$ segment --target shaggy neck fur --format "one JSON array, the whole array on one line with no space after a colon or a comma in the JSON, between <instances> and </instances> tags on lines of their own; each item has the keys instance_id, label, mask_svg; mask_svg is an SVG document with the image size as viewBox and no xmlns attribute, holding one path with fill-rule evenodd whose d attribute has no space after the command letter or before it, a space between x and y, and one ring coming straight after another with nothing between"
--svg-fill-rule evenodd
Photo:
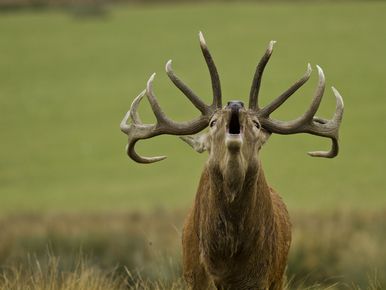
<instances>
[{"instance_id":1,"label":"shaggy neck fur","mask_svg":"<svg viewBox=\"0 0 386 290\"><path fill-rule=\"evenodd\" d=\"M202 253L207 261L208 270L212 275L221 278L237 279L237 272L243 269L236 269L229 265L240 265L240 260L247 262L252 250L256 252L256 244L259 251L263 252L268 245L266 237L272 233L273 225L273 215L272 202L269 189L259 162L255 160L248 162L242 159L240 154L231 154L220 163L214 163L208 162L203 174L209 183L208 191L203 195L203 199L200 223L200 244Z\"/></svg>"}]
</instances>

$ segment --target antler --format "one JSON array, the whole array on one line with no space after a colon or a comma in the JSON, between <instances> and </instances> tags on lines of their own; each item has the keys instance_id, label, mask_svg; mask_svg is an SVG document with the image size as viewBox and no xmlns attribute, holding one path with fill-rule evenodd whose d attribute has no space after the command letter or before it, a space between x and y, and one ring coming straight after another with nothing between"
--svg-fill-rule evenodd
<instances>
[{"instance_id":1,"label":"antler","mask_svg":"<svg viewBox=\"0 0 386 290\"><path fill-rule=\"evenodd\" d=\"M309 134L330 138L332 141L332 148L328 151L316 151L308 153L310 156L332 158L338 154L339 148L338 142L339 132L339 128L343 115L344 106L342 97L336 89L332 87L333 92L336 98L336 110L332 120L323 119L315 116L321 102L325 88L325 79L324 74L321 68L317 66L319 81L310 108L300 117L291 121L282 121L269 118L270 114L283 104L289 97L308 81L311 73L311 66L308 64L307 70L303 77L296 82L287 90L262 109L259 108L258 101L258 96L261 79L265 67L272 53L274 41L271 41L264 55L260 61L257 67L251 89L249 108L255 111L263 127L272 133L283 134L310 133Z\"/></svg>"},{"instance_id":2,"label":"antler","mask_svg":"<svg viewBox=\"0 0 386 290\"><path fill-rule=\"evenodd\" d=\"M213 101L211 105L207 105L185 84L173 73L170 59L166 65L166 72L171 80L185 95L201 113L201 116L191 121L185 122L175 122L167 117L161 108L153 91L153 84L155 73L150 77L147 83L146 90L142 91L134 100L129 110L121 122L120 127L123 132L128 135L128 144L126 148L127 154L135 161L141 163L151 163L163 160L167 156L143 157L137 154L135 150L135 145L137 141L150 138L161 134L180 135L184 135L195 134L207 127L211 117L216 110L221 107L221 90L219 77L212 57L208 49L204 38L201 31L199 35L201 48L209 70L212 82L213 96ZM137 112L138 106L145 95L146 95L156 118L156 124L145 124L141 121ZM129 117L131 120L131 124L127 124Z\"/></svg>"}]
</instances>

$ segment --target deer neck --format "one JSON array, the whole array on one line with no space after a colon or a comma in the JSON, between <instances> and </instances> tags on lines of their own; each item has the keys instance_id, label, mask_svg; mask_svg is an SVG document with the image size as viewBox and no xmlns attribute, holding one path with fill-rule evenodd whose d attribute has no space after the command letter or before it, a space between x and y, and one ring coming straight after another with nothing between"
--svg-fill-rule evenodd
<instances>
[{"instance_id":1,"label":"deer neck","mask_svg":"<svg viewBox=\"0 0 386 290\"><path fill-rule=\"evenodd\" d=\"M265 224L273 220L273 207L271 197L270 189L265 178L261 164L259 160L245 160L229 159L225 158L224 163L218 163L214 165L208 164L207 168L209 185L209 192L206 193L206 201L208 205L207 215L210 220L223 219L228 224L234 224L234 226L246 229L245 225L249 223L253 223L253 230L260 231L259 224Z\"/></svg>"},{"instance_id":2,"label":"deer neck","mask_svg":"<svg viewBox=\"0 0 386 290\"><path fill-rule=\"evenodd\" d=\"M257 244L261 244L259 248L263 250L266 246L263 241L272 227L274 222L274 218L272 202L269 189L259 162L249 162L244 172L238 172L239 167L231 161L229 169L224 171L220 164L212 166L209 163L205 170L204 174L207 184L200 188L207 192L201 192L200 230L199 230L201 245L204 255L216 264L213 268L220 269L218 263L226 265L233 257L248 257L250 254L248 249L252 249ZM236 181L240 184L231 184Z\"/></svg>"},{"instance_id":3,"label":"deer neck","mask_svg":"<svg viewBox=\"0 0 386 290\"><path fill-rule=\"evenodd\" d=\"M241 155L230 155L225 158L221 162L212 164L209 161L208 168L208 172L210 185L209 202L213 204L217 208L222 208L234 211L242 211L251 207L257 206L260 208L265 205L265 207L270 208L271 204L270 190L264 175L261 163L258 159L247 160L243 159Z\"/></svg>"}]
</instances>

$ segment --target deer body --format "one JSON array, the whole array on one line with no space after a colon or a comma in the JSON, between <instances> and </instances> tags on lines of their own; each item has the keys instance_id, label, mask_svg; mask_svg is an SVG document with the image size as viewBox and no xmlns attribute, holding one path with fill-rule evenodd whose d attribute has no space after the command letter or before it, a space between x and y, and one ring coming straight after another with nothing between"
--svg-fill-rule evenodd
<instances>
[{"instance_id":1,"label":"deer body","mask_svg":"<svg viewBox=\"0 0 386 290\"><path fill-rule=\"evenodd\" d=\"M266 290L282 290L283 281L291 239L291 227L286 207L277 193L269 187L266 181L259 157L260 150L272 133L285 134L307 133L332 139L331 151L308 152L313 157L335 157L338 153L338 133L343 114L343 100L337 90L333 88L336 99L336 112L331 120L315 117L324 92L325 82L323 71L318 67L319 81L310 108L300 117L291 121L283 121L272 119L269 115L280 106L309 79L311 72L310 64L303 77L265 107L260 108L258 102L259 89L264 69L272 53L274 43L272 40L257 66L250 92L248 110L241 101L229 101L226 106L222 105L221 87L216 67L202 34L200 32L200 45L211 76L213 93L213 101L211 105L207 105L173 73L170 60L166 66L166 72L171 80L202 114L197 119L187 122L174 122L163 113L153 92L154 73L150 78L144 91L134 99L130 109L121 122L121 130L129 136L127 154L135 161L141 163L150 163L162 160L166 156L144 157L138 155L134 148L137 141L163 134L182 135L182 139L198 152L208 151L209 157L204 168L197 192L194 205L186 221L183 232L183 268L184 276L191 289L202 290L214 288L224 290L241 290L245 289ZM136 110L145 94L157 119L157 124L143 124ZM198 133L209 126L208 132L200 135L188 135ZM130 117L132 124L127 124Z\"/></svg>"},{"instance_id":2,"label":"deer body","mask_svg":"<svg viewBox=\"0 0 386 290\"><path fill-rule=\"evenodd\" d=\"M194 206L185 225L183 233L183 265L185 278L193 289L206 289L212 283L219 289L281 289L282 282L291 238L289 217L285 206L276 192L270 189L266 181L258 156L258 151L270 134L255 126L253 113L244 109L241 101L229 102L225 108L215 114L212 119L216 121L211 127L205 138L206 147L209 152L209 158L203 172L198 189Z\"/></svg>"},{"instance_id":3,"label":"deer body","mask_svg":"<svg viewBox=\"0 0 386 290\"><path fill-rule=\"evenodd\" d=\"M186 221L183 233L183 268L186 281L191 285L192 289L208 289L212 283L219 289L282 289L283 278L291 237L289 218L286 208L277 193L268 187L262 170L258 170L253 165L248 169L245 180L242 184L242 190L236 194L234 201L230 203L224 198L224 190L221 185L223 178L219 172L214 172L206 166L203 172L193 208Z\"/></svg>"}]
</instances>

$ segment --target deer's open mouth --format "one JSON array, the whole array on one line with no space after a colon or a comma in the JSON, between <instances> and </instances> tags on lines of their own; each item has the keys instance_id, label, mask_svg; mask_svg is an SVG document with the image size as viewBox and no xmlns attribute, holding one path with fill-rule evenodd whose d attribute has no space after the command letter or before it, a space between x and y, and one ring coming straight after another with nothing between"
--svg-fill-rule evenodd
<instances>
[{"instance_id":1,"label":"deer's open mouth","mask_svg":"<svg viewBox=\"0 0 386 290\"><path fill-rule=\"evenodd\" d=\"M241 128L240 124L239 115L238 111L233 111L231 114L231 115L228 127L228 133L233 135L240 134L241 132Z\"/></svg>"},{"instance_id":2,"label":"deer's open mouth","mask_svg":"<svg viewBox=\"0 0 386 290\"><path fill-rule=\"evenodd\" d=\"M231 114L227 127L226 144L229 150L235 151L234 150L238 151L240 148L243 142L242 133L242 127L240 123L240 119L239 112L237 111L232 111Z\"/></svg>"}]
</instances>

